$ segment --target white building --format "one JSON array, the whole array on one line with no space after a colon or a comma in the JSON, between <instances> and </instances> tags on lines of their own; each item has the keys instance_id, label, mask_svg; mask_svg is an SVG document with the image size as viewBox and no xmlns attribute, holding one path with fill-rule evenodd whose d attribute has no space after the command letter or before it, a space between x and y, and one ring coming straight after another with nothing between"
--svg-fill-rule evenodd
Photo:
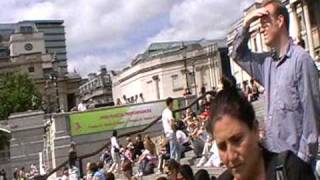
<instances>
[{"instance_id":1,"label":"white building","mask_svg":"<svg viewBox=\"0 0 320 180\"><path fill-rule=\"evenodd\" d=\"M283 4L285 4L288 9L290 16L290 25L289 29L291 38L296 41L300 38L304 42L305 48L315 60L320 72L320 6L320 0L282 0ZM249 48L254 52L264 52L269 51L264 42L260 29L261 25L259 20L255 21L257 22L252 23L250 29L250 33L251 37L248 43ZM232 74L236 79L239 84L244 81L252 79L247 72L244 71L236 62L231 59L230 61ZM243 17L237 21L237 22L233 24L227 37L227 42L230 53L232 50L232 43L234 39L236 34L236 30L242 26L243 22ZM255 9L259 7L259 3L254 3L244 11L244 15L248 14Z\"/></svg>"},{"instance_id":2,"label":"white building","mask_svg":"<svg viewBox=\"0 0 320 180\"><path fill-rule=\"evenodd\" d=\"M206 87L207 90L211 90L214 87L219 87L222 74L230 75L230 69L227 49L224 40L214 41L199 40L199 41L178 42L152 43L144 53L139 55L132 61L131 66L124 69L113 77L113 97L115 104L120 99L122 103L148 101L163 99L169 97L179 97L183 96L185 89L189 88L193 95L200 92L201 87Z\"/></svg>"}]
</instances>

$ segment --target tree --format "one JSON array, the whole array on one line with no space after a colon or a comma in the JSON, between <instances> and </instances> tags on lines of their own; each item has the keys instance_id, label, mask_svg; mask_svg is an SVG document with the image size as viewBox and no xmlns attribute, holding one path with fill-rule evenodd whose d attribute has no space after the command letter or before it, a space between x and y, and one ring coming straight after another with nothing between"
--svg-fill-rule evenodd
<instances>
[{"instance_id":1,"label":"tree","mask_svg":"<svg viewBox=\"0 0 320 180\"><path fill-rule=\"evenodd\" d=\"M9 73L0 77L0 120L7 119L10 114L11 113L37 109L41 106L41 97L40 93L37 88L33 83L31 79L25 74L21 74Z\"/></svg>"}]
</instances>

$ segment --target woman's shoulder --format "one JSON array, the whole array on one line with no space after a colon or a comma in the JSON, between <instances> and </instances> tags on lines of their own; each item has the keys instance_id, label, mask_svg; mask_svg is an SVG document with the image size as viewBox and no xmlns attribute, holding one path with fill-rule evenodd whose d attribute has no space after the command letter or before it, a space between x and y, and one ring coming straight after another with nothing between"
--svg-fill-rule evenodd
<instances>
[{"instance_id":1,"label":"woman's shoulder","mask_svg":"<svg viewBox=\"0 0 320 180\"><path fill-rule=\"evenodd\" d=\"M317 179L314 176L313 170L312 169L311 164L307 163L301 159L296 155L293 152L289 151L288 154L286 166L289 175L290 174L302 177L304 177L311 180L313 179Z\"/></svg>"},{"instance_id":2,"label":"woman's shoulder","mask_svg":"<svg viewBox=\"0 0 320 180\"><path fill-rule=\"evenodd\" d=\"M284 167L286 172L287 176L288 179L292 179L303 180L301 179L315 180L314 174L310 164L307 163L302 160L295 154L291 151L283 151L285 152L278 153L273 156L271 161L272 161L271 165L274 167ZM271 169L275 169L277 168L273 168Z\"/></svg>"}]
</instances>

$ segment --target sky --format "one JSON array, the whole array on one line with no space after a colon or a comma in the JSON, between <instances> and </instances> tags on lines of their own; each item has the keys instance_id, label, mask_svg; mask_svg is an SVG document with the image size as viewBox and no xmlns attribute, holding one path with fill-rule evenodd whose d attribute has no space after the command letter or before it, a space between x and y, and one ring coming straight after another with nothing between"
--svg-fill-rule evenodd
<instances>
[{"instance_id":1,"label":"sky","mask_svg":"<svg viewBox=\"0 0 320 180\"><path fill-rule=\"evenodd\" d=\"M179 41L183 40L216 39L225 38L232 24L243 15L243 9L248 7L255 0L1 0L0 23L13 23L24 20L36 20L59 19L64 20L65 24L68 64L68 69L71 73L75 70L84 77L89 73L98 71L101 65L106 65L108 70L120 70L129 65L136 55L145 51L148 46L153 42Z\"/></svg>"}]
</instances>

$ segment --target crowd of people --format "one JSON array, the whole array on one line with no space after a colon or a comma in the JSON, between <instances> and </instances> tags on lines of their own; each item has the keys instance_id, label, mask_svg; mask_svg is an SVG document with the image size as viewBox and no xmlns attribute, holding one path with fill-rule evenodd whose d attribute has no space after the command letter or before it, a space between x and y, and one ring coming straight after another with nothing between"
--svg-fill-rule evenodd
<instances>
[{"instance_id":1,"label":"crowd of people","mask_svg":"<svg viewBox=\"0 0 320 180\"><path fill-rule=\"evenodd\" d=\"M13 178L16 180L24 180L33 179L38 176L40 175L40 174L36 165L32 164L31 164L29 169L28 169L24 167L19 168L21 169L16 168L14 169L13 174Z\"/></svg>"},{"instance_id":2,"label":"crowd of people","mask_svg":"<svg viewBox=\"0 0 320 180\"><path fill-rule=\"evenodd\" d=\"M176 137L176 144L173 148L170 140L166 134L160 136L156 141L147 134L143 138L141 134L137 135L134 140L131 137L127 137L125 143L120 144L118 140L118 134L116 130L114 130L110 139L110 145L103 151L98 162L89 162L87 166L85 179L89 180L93 180L97 179L101 180L110 179L114 179L115 175L121 174L128 179L149 175L154 173L159 174L179 174L181 169L185 169L180 173L183 175L192 168L186 165L180 165L180 159L185 157L185 153L192 150L194 155L193 160L200 160L196 167L208 167L213 166L220 167L222 164L218 155L216 144L212 140L206 130L205 125L209 118L209 113L210 109L209 102L211 96L205 96L199 103L201 111L197 114L190 108L185 111L181 115L170 128L172 127L172 137ZM65 168L62 172L61 180L74 179L70 177L71 172L70 168ZM164 110L163 119L171 117L171 110ZM173 99L169 98L167 102L168 107L172 108ZM205 170L201 170L198 176L202 178ZM77 175L75 177L79 176L78 171L80 170L75 170ZM74 146L71 146L73 150L70 152L74 152Z\"/></svg>"},{"instance_id":3,"label":"crowd of people","mask_svg":"<svg viewBox=\"0 0 320 180\"><path fill-rule=\"evenodd\" d=\"M242 84L242 90L248 101L251 102L258 100L259 96L262 92L260 92L259 87L255 80L253 79L251 79L250 82L250 84L248 84L248 81L243 81Z\"/></svg>"},{"instance_id":4,"label":"crowd of people","mask_svg":"<svg viewBox=\"0 0 320 180\"><path fill-rule=\"evenodd\" d=\"M197 165L199 167L208 167L213 166L220 167L222 164L219 158L216 145L205 129L206 122L208 121L210 108L209 103L211 96L205 96L199 103L201 111L198 115L190 109L187 109L176 122L163 130L166 132L168 127L170 132L175 134L170 137L175 137L177 144L173 145L166 134L160 136L156 143L154 141L148 134L143 137L139 133L134 140L127 136L125 144L119 144L118 139L118 134L116 130L114 130L110 139L110 146L104 150L100 157L99 161L95 162L90 162L87 164L86 179L101 179L101 180L114 178L114 175L122 174L128 179L149 175L154 173L161 174L177 174L181 168L173 169L177 167L187 167L187 165L179 165L180 159L185 157L185 153L192 150L194 154L193 159L201 159ZM162 115L163 117L163 123L166 118L170 118L172 114L171 110L173 102L173 99L169 98L166 103L170 109L166 109ZM63 175L61 179L70 179L70 170L67 168L63 170ZM203 174L204 170L201 170L199 177ZM188 168L181 172L188 171Z\"/></svg>"},{"instance_id":5,"label":"crowd of people","mask_svg":"<svg viewBox=\"0 0 320 180\"><path fill-rule=\"evenodd\" d=\"M138 96L138 94L134 96L129 97L129 98L125 96L127 95L123 95L122 100L121 98L117 98L116 103L117 106L121 105L132 104L140 103L144 103L144 97L142 93L141 92Z\"/></svg>"},{"instance_id":6,"label":"crowd of people","mask_svg":"<svg viewBox=\"0 0 320 180\"><path fill-rule=\"evenodd\" d=\"M205 169L200 169L194 174L192 168L187 164L180 163L188 151L192 151L198 168L214 166L228 168L217 179L222 180L266 180L316 180L316 158L318 151L318 147L320 107L319 77L313 60L302 47L293 43L289 36L289 14L287 8L278 0L264 0L260 7L245 16L243 25L238 31L234 41L231 55L255 80L242 83L243 91L239 92L234 79L226 78L221 78L222 90L213 95L204 97L200 100L198 113L188 108L182 117L173 114L173 98L167 98L166 107L162 113L162 120L163 134L157 143L148 135L142 136L138 135L134 141L128 136L125 144L119 144L117 131L115 129L110 139L111 144L102 154L98 162L88 162L85 180L106 180L114 179L121 172L127 179L131 179L156 173L160 174L159 180L193 180L197 179L206 180L213 179ZM251 52L247 45L250 34L250 24L260 19L265 44L273 51L265 53L257 53ZM251 103L259 97L259 89L255 81L258 81L265 88L266 110L265 129L261 130ZM62 179L73 179L72 172L77 172L75 164L69 162L69 168L64 169ZM75 152L71 151L71 157L76 157ZM202 89L200 94L204 94L206 89ZM132 100L138 99L137 95ZM70 172L70 167L75 169ZM73 178L78 179L78 174ZM20 170L18 174L24 174ZM190 94L187 90L185 95Z\"/></svg>"}]
</instances>

